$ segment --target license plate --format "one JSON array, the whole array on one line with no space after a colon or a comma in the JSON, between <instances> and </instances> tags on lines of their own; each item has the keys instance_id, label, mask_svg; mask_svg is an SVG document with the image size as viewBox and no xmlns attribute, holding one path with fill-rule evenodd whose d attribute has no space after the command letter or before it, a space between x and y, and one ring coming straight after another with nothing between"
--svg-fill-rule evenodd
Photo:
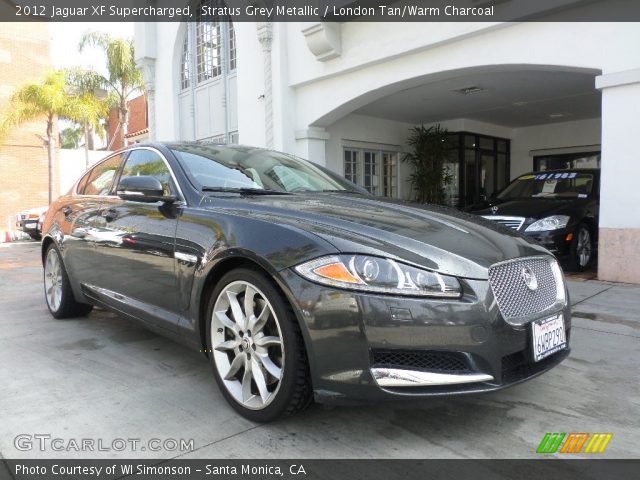
<instances>
[{"instance_id":1,"label":"license plate","mask_svg":"<svg viewBox=\"0 0 640 480\"><path fill-rule=\"evenodd\" d=\"M38 223L32 222L30 223L25 223L25 228L36 228L37 224Z\"/></svg>"},{"instance_id":2,"label":"license plate","mask_svg":"<svg viewBox=\"0 0 640 480\"><path fill-rule=\"evenodd\" d=\"M534 361L539 361L548 356L560 350L566 348L566 335L563 315L560 314L552 317L532 322L532 337L533 343Z\"/></svg>"}]
</instances>

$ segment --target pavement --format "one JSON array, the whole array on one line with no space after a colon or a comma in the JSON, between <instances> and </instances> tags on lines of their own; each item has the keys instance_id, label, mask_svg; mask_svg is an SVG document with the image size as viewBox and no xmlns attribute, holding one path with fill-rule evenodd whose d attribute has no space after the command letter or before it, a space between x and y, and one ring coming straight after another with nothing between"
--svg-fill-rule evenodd
<instances>
[{"instance_id":1,"label":"pavement","mask_svg":"<svg viewBox=\"0 0 640 480\"><path fill-rule=\"evenodd\" d=\"M557 368L524 384L494 393L423 401L419 403L327 408L316 404L297 416L266 425L254 424L237 415L224 401L203 356L113 314L96 308L86 319L54 320L48 313L43 297L39 245L35 242L0 244L0 385L0 458L284 458L532 458L545 432L609 432L614 433L603 458L640 458L640 287L589 280L568 281L574 313L571 356ZM186 440L186 448L179 448L180 439Z\"/></svg>"}]
</instances>

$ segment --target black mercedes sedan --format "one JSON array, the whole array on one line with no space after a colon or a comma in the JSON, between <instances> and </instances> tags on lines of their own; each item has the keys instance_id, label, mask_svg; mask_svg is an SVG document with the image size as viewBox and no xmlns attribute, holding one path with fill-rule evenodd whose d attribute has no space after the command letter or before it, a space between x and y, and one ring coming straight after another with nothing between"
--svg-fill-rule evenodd
<instances>
[{"instance_id":1,"label":"black mercedes sedan","mask_svg":"<svg viewBox=\"0 0 640 480\"><path fill-rule=\"evenodd\" d=\"M87 315L95 304L137 321L206 354L221 392L235 410L253 421L267 421L302 410L312 401L350 403L490 391L516 384L549 370L568 356L571 313L563 273L547 249L490 221L443 207L412 205L375 197L322 167L285 154L257 148L196 143L137 144L109 156L86 172L70 192L53 202L46 216L42 246L45 298L53 318Z\"/></svg>"},{"instance_id":2,"label":"black mercedes sedan","mask_svg":"<svg viewBox=\"0 0 640 480\"><path fill-rule=\"evenodd\" d=\"M596 250L598 229L600 169L579 169L577 170L558 170L539 172L534 172L519 176L500 192L486 203L473 206L469 209L471 212L509 227L539 242L557 256L566 261L567 267L574 271L582 271L587 268Z\"/></svg>"}]
</instances>

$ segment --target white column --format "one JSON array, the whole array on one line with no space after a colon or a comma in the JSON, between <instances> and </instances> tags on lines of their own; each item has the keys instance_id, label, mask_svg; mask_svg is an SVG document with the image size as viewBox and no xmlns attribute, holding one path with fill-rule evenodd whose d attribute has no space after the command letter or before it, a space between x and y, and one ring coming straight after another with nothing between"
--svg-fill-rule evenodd
<instances>
[{"instance_id":1,"label":"white column","mask_svg":"<svg viewBox=\"0 0 640 480\"><path fill-rule=\"evenodd\" d=\"M640 135L640 123L637 116L640 111L640 68L616 73L605 74L596 78L596 87L602 91L602 172L600 202L598 277L603 280L636 283L640 283L640 214L637 209L640 204L640 164L637 146Z\"/></svg>"},{"instance_id":2,"label":"white column","mask_svg":"<svg viewBox=\"0 0 640 480\"><path fill-rule=\"evenodd\" d=\"M330 138L328 133L324 128L311 127L305 130L300 130L296 131L296 155L309 160L322 166L326 166L326 141Z\"/></svg>"},{"instance_id":3,"label":"white column","mask_svg":"<svg viewBox=\"0 0 640 480\"><path fill-rule=\"evenodd\" d=\"M263 55L264 81L264 104L265 126L265 144L267 148L274 148L274 142L273 107L273 93L272 70L272 45L273 35L271 22L258 22L257 27L259 41L262 47Z\"/></svg>"}]
</instances>

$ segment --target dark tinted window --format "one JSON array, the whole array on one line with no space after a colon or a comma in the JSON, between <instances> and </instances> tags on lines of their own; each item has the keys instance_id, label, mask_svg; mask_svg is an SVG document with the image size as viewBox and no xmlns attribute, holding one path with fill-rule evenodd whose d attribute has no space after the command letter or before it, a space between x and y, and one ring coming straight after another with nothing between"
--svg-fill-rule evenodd
<instances>
[{"instance_id":1,"label":"dark tinted window","mask_svg":"<svg viewBox=\"0 0 640 480\"><path fill-rule=\"evenodd\" d=\"M171 195L172 191L172 184L170 171L162 158L157 152L145 149L138 149L131 152L126 161L120 178L135 176L151 176L157 178L163 186L163 195Z\"/></svg>"},{"instance_id":2,"label":"dark tinted window","mask_svg":"<svg viewBox=\"0 0 640 480\"><path fill-rule=\"evenodd\" d=\"M116 155L100 163L93 168L89 176L86 186L83 191L84 195L106 195L110 192L114 177L121 163L122 155Z\"/></svg>"}]
</instances>

